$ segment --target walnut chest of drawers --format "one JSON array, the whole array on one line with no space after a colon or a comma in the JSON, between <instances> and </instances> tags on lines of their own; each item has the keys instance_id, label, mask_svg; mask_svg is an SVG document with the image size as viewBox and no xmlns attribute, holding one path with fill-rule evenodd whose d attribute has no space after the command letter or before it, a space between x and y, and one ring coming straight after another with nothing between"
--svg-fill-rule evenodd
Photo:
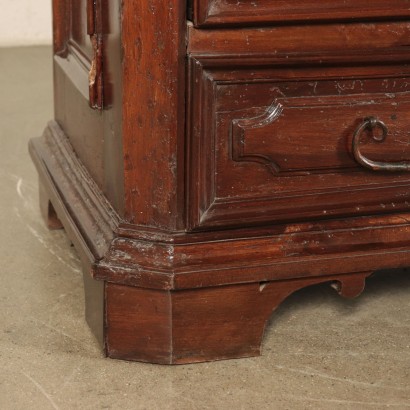
<instances>
[{"instance_id":1,"label":"walnut chest of drawers","mask_svg":"<svg viewBox=\"0 0 410 410\"><path fill-rule=\"evenodd\" d=\"M259 355L264 328L273 310L292 292L313 284L328 282L343 296L354 297L362 292L367 277L377 269L410 266L410 0L238 0L123 0L54 0L54 59L55 119L49 123L42 137L31 140L30 151L40 175L41 210L51 229L63 227L79 252L83 264L87 320L109 357L172 364Z\"/></svg>"}]
</instances>

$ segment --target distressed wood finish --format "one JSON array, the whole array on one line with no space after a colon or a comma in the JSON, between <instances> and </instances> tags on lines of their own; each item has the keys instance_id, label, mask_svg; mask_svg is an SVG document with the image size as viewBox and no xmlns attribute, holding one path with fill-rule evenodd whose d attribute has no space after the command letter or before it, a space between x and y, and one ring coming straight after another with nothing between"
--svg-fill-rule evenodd
<instances>
[{"instance_id":1,"label":"distressed wood finish","mask_svg":"<svg viewBox=\"0 0 410 410\"><path fill-rule=\"evenodd\" d=\"M251 57L254 65L251 70L243 56L244 68L234 63L235 70L225 69L226 64L199 58L192 61L192 100L201 102L192 107L190 166L190 224L191 228L279 221L386 212L392 209L406 210L410 207L409 173L388 174L371 172L356 162L352 153L352 139L355 131L366 117L374 116L385 122L389 130L388 137L384 143L373 142L369 136L363 135L363 153L371 159L395 162L409 158L410 92L409 79L410 71L407 65L391 65L387 67L360 65L346 68L324 67L304 69L299 68L263 67L267 60ZM195 125L202 122L204 126L199 128Z\"/></svg>"},{"instance_id":2,"label":"distressed wood finish","mask_svg":"<svg viewBox=\"0 0 410 410\"><path fill-rule=\"evenodd\" d=\"M54 56L54 82L55 118L63 128L82 161L86 164L92 176L102 189L104 188L103 137L103 121L101 112L90 107L90 91L93 92L93 87L90 87L89 78L93 63L93 49L90 38L87 33L87 11L94 12L88 8L86 0L55 0L53 4L55 45L58 49Z\"/></svg>"},{"instance_id":3,"label":"distressed wood finish","mask_svg":"<svg viewBox=\"0 0 410 410\"><path fill-rule=\"evenodd\" d=\"M410 16L410 6L407 0L292 0L190 0L193 20L197 26L202 27L226 25L257 25L288 22L301 22L320 21L325 22L343 20L373 19L402 18Z\"/></svg>"},{"instance_id":4,"label":"distressed wood finish","mask_svg":"<svg viewBox=\"0 0 410 410\"><path fill-rule=\"evenodd\" d=\"M410 213L375 217L374 216L235 230L195 233L142 231L123 223L76 156L61 129L54 123L50 123L42 138L31 141L30 150L40 176L43 205L49 207L51 201L56 214L51 216L62 223L79 253L83 263L87 321L110 357L173 364L259 355L265 325L272 311L291 293L305 286L328 282L344 297L355 297L363 291L366 277L375 269L407 266L409 259Z\"/></svg>"},{"instance_id":5,"label":"distressed wood finish","mask_svg":"<svg viewBox=\"0 0 410 410\"><path fill-rule=\"evenodd\" d=\"M177 364L260 355L264 329L271 314L287 296L303 287L327 282L343 297L356 297L363 291L366 279L377 269L407 267L410 259L410 173L373 172L359 164L353 155L352 136L368 116L384 122L389 132L384 142L375 142L381 129L364 129L358 139L361 153L372 160L387 162L410 161L410 30L408 1L322 1L267 1L193 0L194 25L186 20L186 2L176 0L166 5L163 1L54 0L55 121L50 121L42 137L31 140L29 149L40 176L40 208L50 229L64 228L78 251L83 265L87 321L109 357L165 364Z\"/></svg>"},{"instance_id":6,"label":"distressed wood finish","mask_svg":"<svg viewBox=\"0 0 410 410\"><path fill-rule=\"evenodd\" d=\"M185 93L185 35L186 27L185 14L186 4L181 0L172 1L172 7L164 6L163 0L153 0L148 3L140 0L130 0L123 3L122 35L123 51L123 93L125 102L123 106L123 127L125 184L127 188L125 194L125 218L134 224L169 229L181 229L183 220L183 185L179 182L183 180Z\"/></svg>"},{"instance_id":7,"label":"distressed wood finish","mask_svg":"<svg viewBox=\"0 0 410 410\"><path fill-rule=\"evenodd\" d=\"M397 22L386 22L375 24L356 23L331 25L318 25L278 26L262 28L244 28L240 30L229 28L218 30L204 30L196 29L189 23L188 28L188 53L220 60L224 59L232 65L236 63L241 64L243 55L264 56L274 56L276 61L288 66L294 63L308 66L312 63L328 63L333 61L340 66L352 62L357 59L380 63L408 57L410 29L408 20ZM379 60L382 54L383 60Z\"/></svg>"}]
</instances>

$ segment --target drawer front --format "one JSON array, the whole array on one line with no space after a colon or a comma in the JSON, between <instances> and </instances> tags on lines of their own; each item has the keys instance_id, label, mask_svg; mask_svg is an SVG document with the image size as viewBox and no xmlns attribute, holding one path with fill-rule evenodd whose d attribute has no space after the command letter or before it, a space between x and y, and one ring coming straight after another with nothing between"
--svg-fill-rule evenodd
<instances>
[{"instance_id":1,"label":"drawer front","mask_svg":"<svg viewBox=\"0 0 410 410\"><path fill-rule=\"evenodd\" d=\"M226 68L226 61L220 65L192 59L191 64L191 105L189 150L191 160L189 164L189 224L192 229L206 227L231 226L338 216L357 215L407 209L410 205L410 172L373 171L354 154L371 161L391 164L410 160L410 67L403 65L368 66L359 64L339 68L321 66L306 68L257 67L257 59L251 64L252 68L244 66L230 70ZM369 116L377 119L372 130L369 122L364 122ZM385 130L387 137L382 141L378 141Z\"/></svg>"},{"instance_id":2,"label":"drawer front","mask_svg":"<svg viewBox=\"0 0 410 410\"><path fill-rule=\"evenodd\" d=\"M192 8L194 24L198 26L212 26L238 24L256 25L280 22L313 21L328 21L375 18L402 17L410 15L410 2L405 0L317 0L217 0L193 0Z\"/></svg>"}]
</instances>

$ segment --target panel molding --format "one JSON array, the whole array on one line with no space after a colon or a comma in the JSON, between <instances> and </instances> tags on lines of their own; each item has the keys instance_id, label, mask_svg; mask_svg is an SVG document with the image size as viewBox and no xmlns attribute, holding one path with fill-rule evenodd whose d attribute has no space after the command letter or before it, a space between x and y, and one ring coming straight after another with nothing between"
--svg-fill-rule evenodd
<instances>
[{"instance_id":1,"label":"panel molding","mask_svg":"<svg viewBox=\"0 0 410 410\"><path fill-rule=\"evenodd\" d=\"M215 133L219 126L217 116L220 87L239 87L260 82L268 84L274 82L274 70L279 70L277 76L282 81L287 68L281 68L280 56L276 61L274 56L248 56L252 63L243 55L239 67L234 60L235 71L229 71L230 64L220 55L215 57L196 55L191 57L190 66L190 99L195 103L188 117L188 156L191 160L188 166L187 224L190 230L247 224L254 225L269 222L281 223L308 217L331 217L365 213L378 213L388 211L384 204L377 203L377 190L382 189L387 198L393 198L393 192L401 191L400 208L407 209L409 176L396 174L394 180L385 176L363 175L363 170L355 164L353 157L342 166L303 170L291 169L282 171L274 157L255 151L247 151L243 144L246 129L274 124L278 117L274 105L279 103L286 108L285 100L291 106L292 98L281 97L256 108L263 114L255 115L256 109L247 117L235 117L231 124L230 139L230 162L239 166L246 161L252 161L269 171L265 178L279 176L319 177L323 173L327 178L349 172L353 179L356 173L357 182L341 185L309 188L309 182L302 190L283 192L272 189L271 194L256 194L250 184L249 196L242 196L232 189L232 195L222 195L218 188L223 178L217 164L220 147L217 146ZM357 61L353 67L340 68L330 65L326 68L321 64L305 68L308 74L302 78L316 82L318 73L322 70L321 78L328 81L344 79L353 81L359 79L379 81L402 77L407 78L410 74L403 64L380 65L375 59L373 64ZM360 207L347 204L350 195L361 195L365 190L368 194L367 206ZM291 210L299 200L304 202L304 213L296 212ZM239 181L245 169L239 173L233 174L227 178ZM320 204L332 202L338 206L327 207ZM386 105L389 97L383 94L382 101ZM357 124L351 123L352 133ZM346 89L346 95L355 94ZM271 69L267 64L268 58L271 63ZM295 76L288 80L295 81ZM371 96L377 98L370 92Z\"/></svg>"},{"instance_id":2,"label":"panel molding","mask_svg":"<svg viewBox=\"0 0 410 410\"><path fill-rule=\"evenodd\" d=\"M267 166L272 174L277 174L281 172L280 166L276 163L274 159L269 156L258 153L246 153L246 135L247 131L257 128L262 128L276 120L283 113L283 106L279 103L275 101L266 111L265 113L257 117L240 119L234 119L232 122L232 160L239 162L256 162L261 164Z\"/></svg>"},{"instance_id":3,"label":"panel molding","mask_svg":"<svg viewBox=\"0 0 410 410\"><path fill-rule=\"evenodd\" d=\"M89 102L90 107L99 110L103 108L103 38L102 15L102 7L101 0L88 0L85 4L86 8L84 11L87 15L87 37L91 43L92 53L91 58L78 42L74 38L72 34L72 0L68 1L54 0L53 4L54 20L54 49L55 61L69 77L77 89Z\"/></svg>"},{"instance_id":4,"label":"panel molding","mask_svg":"<svg viewBox=\"0 0 410 410\"><path fill-rule=\"evenodd\" d=\"M252 141L256 138L255 132L266 130L268 141L264 141L268 147L278 147L282 144L276 132L281 126L274 127L281 117L282 126L295 121L295 117L291 112L301 113L305 111L309 112L314 110L324 112L331 110L335 111L348 109L352 106L351 95L344 96L321 96L319 100L316 96L305 97L281 98L275 99L263 114L255 117L234 119L232 121L231 141L232 147L232 160L238 162L257 162L267 167L272 174L278 176L295 174L339 172L342 168L346 170L357 168L357 164L354 160L353 155L349 155L349 163L340 164L336 167L328 163L332 156L342 155L335 150L333 154L322 155L322 161L316 161L314 166L298 165L297 160L287 159L281 164L280 158L275 159L275 155L280 156L279 152L272 155L267 152L257 151L252 146ZM409 103L410 98L408 92L403 92L392 95L380 93L373 95L371 102L375 112L378 106L391 104L396 105ZM359 97L355 99L354 109L365 108L369 106L369 94L364 94L362 99ZM289 135L287 139L294 141L301 140L307 143L308 138L303 136L305 124L301 123L298 133L302 136ZM306 153L305 159L309 160L311 153ZM330 127L337 131L337 125ZM309 116L314 121L315 114ZM334 163L335 158L331 161Z\"/></svg>"},{"instance_id":5,"label":"panel molding","mask_svg":"<svg viewBox=\"0 0 410 410\"><path fill-rule=\"evenodd\" d=\"M128 225L128 231L124 231L125 223L112 207L76 155L63 131L55 122L50 122L42 137L30 141L30 153L39 173L41 183L68 235L91 270L92 276L97 280L149 289L175 290L203 288L225 285L271 281L293 280L297 278L311 278L388 268L408 266L409 257L408 241L410 232L410 213L400 213L378 216L339 219L319 222L315 221L277 226L267 226L254 230L191 233L183 232L169 232L165 234L155 229L148 236L139 225Z\"/></svg>"}]
</instances>

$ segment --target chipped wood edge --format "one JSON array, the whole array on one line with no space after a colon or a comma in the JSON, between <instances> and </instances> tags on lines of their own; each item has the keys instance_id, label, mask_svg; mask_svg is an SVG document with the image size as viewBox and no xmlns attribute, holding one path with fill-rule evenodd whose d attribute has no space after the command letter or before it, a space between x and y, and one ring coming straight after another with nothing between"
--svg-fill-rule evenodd
<instances>
[{"instance_id":1,"label":"chipped wood edge","mask_svg":"<svg viewBox=\"0 0 410 410\"><path fill-rule=\"evenodd\" d=\"M261 235L256 227L251 231L244 230L240 236L218 237L218 233L179 233L179 242L175 243L171 241L173 234L160 231L158 235L152 230L148 235L141 227L129 225L127 231L121 232L122 221L76 156L61 128L54 122L50 122L42 138L31 140L30 151L42 179L46 182L51 200L61 221L81 253L86 253L92 262L91 274L95 279L130 286L164 290L201 288L234 284L308 278L407 266L409 261L410 215L404 214L345 219L341 221L322 221L315 227L296 224L277 226L270 231L260 227Z\"/></svg>"}]
</instances>

